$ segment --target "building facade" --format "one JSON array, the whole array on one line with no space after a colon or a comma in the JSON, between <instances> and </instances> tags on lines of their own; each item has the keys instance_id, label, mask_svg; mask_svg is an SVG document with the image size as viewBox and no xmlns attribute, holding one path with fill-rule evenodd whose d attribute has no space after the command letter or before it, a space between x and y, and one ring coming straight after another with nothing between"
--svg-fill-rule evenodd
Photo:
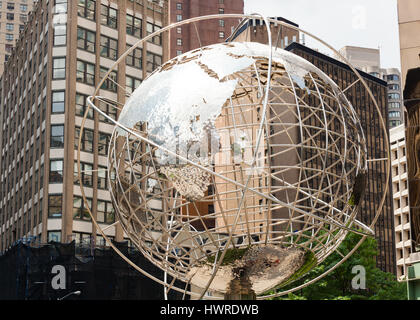
<instances>
[{"instance_id":1,"label":"building facade","mask_svg":"<svg viewBox=\"0 0 420 320\"><path fill-rule=\"evenodd\" d=\"M11 1L1 1L0 4L0 76L3 72L4 64L9 58L16 41L19 36L19 32L22 31L27 20L28 15L32 9L34 0L25 0L15 1L9 0Z\"/></svg>"},{"instance_id":2,"label":"building facade","mask_svg":"<svg viewBox=\"0 0 420 320\"><path fill-rule=\"evenodd\" d=\"M403 276L407 275L407 269L412 250L411 229L411 224L409 210L408 179L407 156L405 137L405 129L403 124L394 128L390 129L390 136L392 169L392 187L394 214L395 236L396 259L397 269L397 275L398 279L402 279Z\"/></svg>"},{"instance_id":3,"label":"building facade","mask_svg":"<svg viewBox=\"0 0 420 320\"><path fill-rule=\"evenodd\" d=\"M400 125L404 123L404 112L402 92L401 74L398 68L389 68L385 69L380 67L380 49L367 48L350 46L346 46L338 50L352 65L358 69L381 79L388 83L388 97L389 127L392 128Z\"/></svg>"},{"instance_id":4,"label":"building facade","mask_svg":"<svg viewBox=\"0 0 420 320\"><path fill-rule=\"evenodd\" d=\"M229 37L232 31L238 24L241 19L237 18L230 18L228 19L216 19L208 20L194 24L188 24L175 28L170 31L170 58L200 47L223 42ZM205 1L195 0L170 0L170 22L173 23L195 17L216 14L243 14L244 10L244 0L209 0Z\"/></svg>"},{"instance_id":5,"label":"building facade","mask_svg":"<svg viewBox=\"0 0 420 320\"><path fill-rule=\"evenodd\" d=\"M39 1L35 6L5 67L5 71L1 79L1 163L0 236L1 252L8 248L19 239L26 237L38 237L42 243L53 240L61 242L82 241L86 238L95 240L96 230L85 207L78 178L77 161L77 151L83 118L85 114L87 97L93 94L104 75L115 62L117 58L140 39L168 23L167 1L125 0L112 1L78 0L74 6L64 0ZM87 116L81 141L81 177L89 204L97 220L103 227L109 226L106 234L118 241L124 240L125 236L120 226L111 226L115 220L114 212L108 190L108 177L106 173L108 145L114 126L96 112L91 111ZM104 102L107 98L124 103L125 99L141 82L148 75L168 57L167 36L163 35L155 37L134 50L118 67L103 84L98 94L106 99L98 103L103 111L115 118L119 111L110 104ZM102 243L103 239L98 238L95 243Z\"/></svg>"}]
</instances>

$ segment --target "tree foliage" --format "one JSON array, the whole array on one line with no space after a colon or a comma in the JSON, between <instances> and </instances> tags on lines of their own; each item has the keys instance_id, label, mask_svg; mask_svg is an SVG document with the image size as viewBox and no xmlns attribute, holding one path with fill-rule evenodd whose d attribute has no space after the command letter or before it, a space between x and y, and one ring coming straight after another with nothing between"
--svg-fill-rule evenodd
<instances>
[{"instance_id":1,"label":"tree foliage","mask_svg":"<svg viewBox=\"0 0 420 320\"><path fill-rule=\"evenodd\" d=\"M275 299L298 300L407 300L406 284L398 282L395 275L383 271L376 267L376 262L375 258L378 254L378 249L376 240L372 238L366 238L365 240L352 256L329 274L318 281L302 289L288 295L277 298ZM338 263L343 257L339 254L345 255L352 250L362 237L353 233L349 233L345 240L340 245L337 252L332 253L324 262L309 272L307 276L295 282L288 287L281 288L282 291L295 287L320 275ZM352 281L356 274L352 272L354 266L363 266L366 272L366 289L353 289Z\"/></svg>"}]
</instances>

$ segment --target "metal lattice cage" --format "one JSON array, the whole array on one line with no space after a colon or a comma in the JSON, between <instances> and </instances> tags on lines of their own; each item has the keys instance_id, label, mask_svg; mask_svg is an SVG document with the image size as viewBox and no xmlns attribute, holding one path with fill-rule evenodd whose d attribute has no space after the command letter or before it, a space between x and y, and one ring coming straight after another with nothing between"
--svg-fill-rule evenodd
<instances>
[{"instance_id":1,"label":"metal lattice cage","mask_svg":"<svg viewBox=\"0 0 420 320\"><path fill-rule=\"evenodd\" d=\"M367 161L365 138L355 111L343 92L327 75L307 61L289 52L268 45L232 42L203 47L170 60L154 71L123 104L96 95L88 99L91 106L102 113L91 98L121 110L110 144L108 159L108 174L111 181L110 192L119 223L132 242L149 260L171 276L200 289L187 291L192 295L201 297L209 290L222 294L231 291L235 281L248 281L253 292L260 295L275 287L286 285L301 277L322 261L336 249L349 231L365 235L373 233L372 228L356 220L366 181ZM164 281L154 279L169 289L188 292ZM197 18L211 19L218 16ZM179 23L166 28L175 28Z\"/></svg>"}]
</instances>

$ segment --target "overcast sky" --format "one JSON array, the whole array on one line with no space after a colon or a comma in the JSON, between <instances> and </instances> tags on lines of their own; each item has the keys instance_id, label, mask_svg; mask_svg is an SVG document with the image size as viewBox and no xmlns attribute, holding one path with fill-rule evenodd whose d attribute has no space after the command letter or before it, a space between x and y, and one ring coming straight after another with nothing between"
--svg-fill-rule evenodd
<instances>
[{"instance_id":1,"label":"overcast sky","mask_svg":"<svg viewBox=\"0 0 420 320\"><path fill-rule=\"evenodd\" d=\"M299 24L300 28L313 34L330 44L337 50L346 45L374 48L381 48L381 68L388 68L396 67L400 69L400 58L398 28L397 0L244 0L245 6L245 13L259 13L271 17L280 16ZM321 52L328 53L326 49L306 36L306 45L313 48L317 47Z\"/></svg>"}]
</instances>

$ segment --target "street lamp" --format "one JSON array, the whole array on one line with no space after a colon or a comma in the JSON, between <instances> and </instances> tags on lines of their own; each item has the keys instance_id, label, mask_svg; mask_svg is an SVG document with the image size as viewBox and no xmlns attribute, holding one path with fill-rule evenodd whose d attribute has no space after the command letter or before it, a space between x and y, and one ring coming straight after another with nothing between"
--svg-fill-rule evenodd
<instances>
[{"instance_id":1,"label":"street lamp","mask_svg":"<svg viewBox=\"0 0 420 320\"><path fill-rule=\"evenodd\" d=\"M58 300L63 300L68 297L72 295L80 295L81 293L82 292L78 290L78 291L71 292L67 294L61 298L56 299Z\"/></svg>"}]
</instances>

